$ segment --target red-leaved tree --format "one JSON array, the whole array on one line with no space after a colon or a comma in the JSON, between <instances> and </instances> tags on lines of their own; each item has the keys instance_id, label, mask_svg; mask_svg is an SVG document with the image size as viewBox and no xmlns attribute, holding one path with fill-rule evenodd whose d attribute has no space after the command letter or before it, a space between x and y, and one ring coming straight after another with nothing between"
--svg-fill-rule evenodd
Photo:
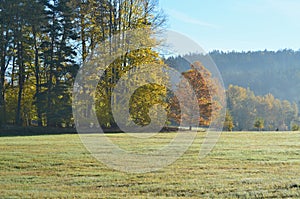
<instances>
[{"instance_id":1,"label":"red-leaved tree","mask_svg":"<svg viewBox=\"0 0 300 199\"><path fill-rule=\"evenodd\" d=\"M182 80L178 86L177 85L176 95L171 96L170 103L170 112L169 116L171 120L176 121L178 124L182 121L190 121L189 125L191 129L191 124L197 123L201 126L209 126L213 120L218 117L217 113L221 108L219 101L221 99L216 99L217 94L220 90L220 87L218 83L212 76L209 70L203 66L201 62L198 61L191 64L191 69L181 74L187 81ZM181 104L181 107L177 96L180 96L181 100L183 100L185 105ZM192 113L199 109L197 117ZM187 82L189 86L192 89L188 89ZM194 102L196 97L196 103Z\"/></svg>"}]
</instances>

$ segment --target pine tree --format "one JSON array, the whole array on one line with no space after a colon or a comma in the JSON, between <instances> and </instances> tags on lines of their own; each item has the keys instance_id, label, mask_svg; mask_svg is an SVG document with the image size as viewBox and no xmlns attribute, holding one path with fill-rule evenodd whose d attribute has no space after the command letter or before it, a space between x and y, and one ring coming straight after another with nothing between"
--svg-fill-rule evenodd
<instances>
[{"instance_id":1,"label":"pine tree","mask_svg":"<svg viewBox=\"0 0 300 199\"><path fill-rule=\"evenodd\" d=\"M70 120L71 116L71 94L70 92L73 81L78 69L78 65L76 65L75 59L76 53L72 44L77 38L75 28L72 24L74 18L74 14L71 7L66 0L56 1L49 1L47 4L47 19L48 23L44 30L46 40L42 43L43 49L44 68L46 69L46 80L43 91L41 92L42 98L46 105L44 111L45 112L48 126L58 126L65 120Z\"/></svg>"},{"instance_id":2,"label":"pine tree","mask_svg":"<svg viewBox=\"0 0 300 199\"><path fill-rule=\"evenodd\" d=\"M7 113L5 102L5 93L6 87L5 85L6 81L5 76L10 62L13 58L13 44L12 46L13 40L12 32L13 24L13 20L14 6L13 6L11 1L3 0L4 1L0 1L0 126L6 123L6 111Z\"/></svg>"}]
</instances>

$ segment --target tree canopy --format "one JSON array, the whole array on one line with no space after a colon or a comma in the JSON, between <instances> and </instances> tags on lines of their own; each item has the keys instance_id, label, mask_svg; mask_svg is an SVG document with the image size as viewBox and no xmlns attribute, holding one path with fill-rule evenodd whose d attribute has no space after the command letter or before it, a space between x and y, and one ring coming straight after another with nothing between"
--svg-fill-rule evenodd
<instances>
[{"instance_id":1,"label":"tree canopy","mask_svg":"<svg viewBox=\"0 0 300 199\"><path fill-rule=\"evenodd\" d=\"M133 29L148 27L152 32L164 24L165 18L157 7L157 1L153 0L40 0L33 1L23 0L7 1L0 1L0 120L0 124L13 124L26 126L32 123L41 126L70 126L73 122L71 99L73 83L79 68L98 44L106 40L110 41L107 50L112 50L116 41L111 40L112 35ZM136 63L145 58L151 60L158 55L151 49L144 49L143 52L121 57L118 64L113 65L111 69L107 71L107 76L111 72L120 74L120 69L127 69L134 65L128 63ZM119 79L115 75L114 79L107 77L106 80L112 83ZM136 56L144 53L144 57ZM146 39L151 36L144 35Z\"/></svg>"}]
</instances>

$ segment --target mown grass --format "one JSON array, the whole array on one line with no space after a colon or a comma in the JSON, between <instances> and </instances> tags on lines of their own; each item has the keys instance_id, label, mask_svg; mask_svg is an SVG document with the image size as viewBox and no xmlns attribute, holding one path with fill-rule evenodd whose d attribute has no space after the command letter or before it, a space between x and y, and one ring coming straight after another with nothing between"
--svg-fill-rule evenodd
<instances>
[{"instance_id":1,"label":"mown grass","mask_svg":"<svg viewBox=\"0 0 300 199\"><path fill-rule=\"evenodd\" d=\"M205 159L198 159L199 149L204 137L204 133L199 133L194 143L186 153L173 164L159 171L142 174L130 174L113 170L103 164L92 157L82 144L78 135L57 135L14 137L0 137L0 198L300 198L300 134L292 132L233 132L223 133L213 151ZM137 145L132 143L128 136L121 134L111 134L109 138L124 148L136 150ZM169 140L174 137L174 133L158 134L161 139ZM157 147L156 142L144 142L145 147L153 148Z\"/></svg>"}]
</instances>

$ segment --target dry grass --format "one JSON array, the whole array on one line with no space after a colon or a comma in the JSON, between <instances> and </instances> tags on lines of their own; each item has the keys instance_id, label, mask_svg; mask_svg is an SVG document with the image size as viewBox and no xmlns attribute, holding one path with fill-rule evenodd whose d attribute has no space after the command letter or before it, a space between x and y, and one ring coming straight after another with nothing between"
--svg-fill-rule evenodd
<instances>
[{"instance_id":1,"label":"dry grass","mask_svg":"<svg viewBox=\"0 0 300 199\"><path fill-rule=\"evenodd\" d=\"M265 132L261 133L253 132L233 133L223 133L218 143L212 152L204 159L198 159L198 155L204 134L200 132L194 143L186 153L173 164L159 171L145 174L131 174L115 171L107 167L93 158L85 148L77 135L58 135L15 137L0 137L0 198L7 198L140 198L275 198L300 198L300 134L289 132ZM116 143L128 149L134 148L127 136L121 134L109 135ZM173 138L174 134L169 133L158 136L167 140ZM146 147L157 147L155 142L145 142Z\"/></svg>"}]
</instances>

